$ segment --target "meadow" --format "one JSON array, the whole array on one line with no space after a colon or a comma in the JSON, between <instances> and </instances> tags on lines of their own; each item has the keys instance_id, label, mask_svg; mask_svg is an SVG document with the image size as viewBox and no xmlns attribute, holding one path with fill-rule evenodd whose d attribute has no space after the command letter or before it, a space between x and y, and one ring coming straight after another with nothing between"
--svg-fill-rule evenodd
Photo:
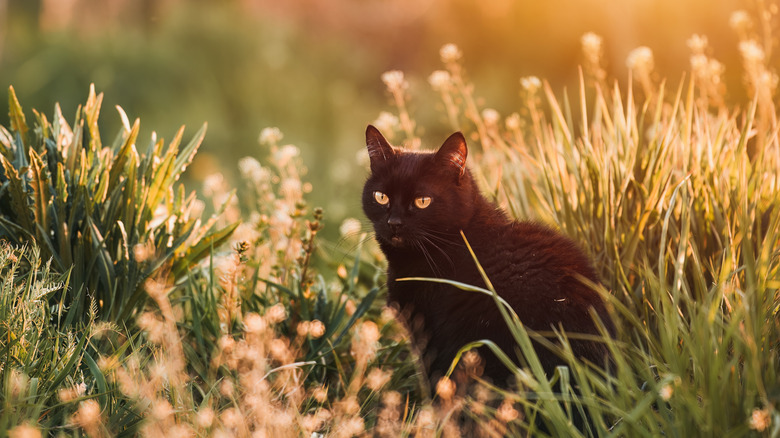
<instances>
[{"instance_id":1,"label":"meadow","mask_svg":"<svg viewBox=\"0 0 780 438\"><path fill-rule=\"evenodd\" d=\"M405 332L384 302L384 262L364 219L329 222L328 211L309 203L319 184L308 183L301 153L276 127L261 130L259 140L269 153L264 159L243 158L236 164L237 185L218 173L206 179L200 191L188 191L180 181L208 133L205 125L193 133L181 129L170 139L140 137L140 123L117 108L122 125L116 133L100 132L103 95L93 88L70 120L58 106L51 115L25 109L13 88L9 89L9 126L0 127L0 271L0 344L2 391L1 434L16 437L46 436L421 436L780 436L780 146L775 98L778 76L769 61L776 35L748 32L749 15L734 13L731 24L739 34L746 100L732 102L722 78L724 65L713 57L705 36L690 37L690 70L679 78L660 79L654 70L653 52L644 46L629 53L629 80L619 81L605 74L603 38L590 32L580 39L583 60L575 90L557 90L539 77L520 78L521 106L504 115L477 97L480 84L469 81L463 60L470 55L451 43L440 48L440 67L424 79L440 97L441 130L463 130L471 145L470 165L486 193L514 217L549 222L581 243L594 259L604 285L593 285L608 303L620 335L604 340L616 360L610 373L574 358L567 340L577 334L530 332L506 310L505 317L518 343L517 351L498 352L517 376L518 391L504 391L480 381L480 358L465 345L450 377L439 382L431 399ZM396 69L380 76L392 103L375 121L392 142L412 149L424 147L407 76ZM545 343L570 363L545 376L531 346L532 338ZM572 419L584 412L594 421L578 431ZM338 228L340 238L324 239L323 228ZM493 293L464 286L462 293Z\"/></svg>"}]
</instances>

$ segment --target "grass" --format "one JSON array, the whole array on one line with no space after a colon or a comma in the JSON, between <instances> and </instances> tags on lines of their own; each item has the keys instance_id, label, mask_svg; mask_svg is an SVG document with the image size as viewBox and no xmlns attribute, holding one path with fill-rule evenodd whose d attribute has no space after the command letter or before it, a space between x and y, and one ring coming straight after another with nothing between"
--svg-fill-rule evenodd
<instances>
[{"instance_id":1,"label":"grass","mask_svg":"<svg viewBox=\"0 0 780 438\"><path fill-rule=\"evenodd\" d=\"M745 56L747 88L754 90L751 101L737 105L725 103L724 91L713 74L695 70L676 85L655 81L646 51L637 52L631 72L639 85L607 85L597 56L589 56L573 99L535 78L524 78L522 111L505 117L477 103L474 88L465 78L458 47L442 49L443 68L429 78L442 97L444 118L455 129L462 129L472 145L471 166L487 192L512 215L556 224L591 252L605 285L595 286L606 297L619 330L616 340L605 340L615 359L610 373L573 358L567 339L578 335L554 331L561 345L549 345L569 362L550 377L541 372L530 339L544 340L505 313L517 341L518 352L496 352L510 359L518 353L528 366L514 369L520 389L508 393L479 383L479 358L465 345L449 379L441 380L428 400L417 364L392 311L382 307L383 258L367 234L347 231L338 245L320 240L327 213L307 205L308 190L297 147L280 144L281 133L267 129L261 136L271 154L262 163L249 157L238 163L243 183L236 195L218 175L208 180L202 195L222 213L203 224L195 213L182 219L178 207L188 198L171 191L159 195L172 227L141 225L133 243L142 249L153 240L155 251L123 258L112 199L129 199L122 208L156 211L152 196L140 191L96 190L106 196L65 204L62 199L65 181L74 193L116 183L118 188L134 183L133 175L154 175L148 187L169 188L197 146L179 149L177 140L163 153L162 142L153 141L147 156L141 160L126 151L135 151L134 128L128 124L111 147L95 144L99 97L93 92L72 126L84 130L83 152L62 151L55 125L63 132L61 115L52 126L40 113L31 128L14 102L10 129L1 130L5 171L0 199L4 237L8 242L0 248L4 279L0 352L5 356L0 424L13 435L59 433L92 436L780 436L780 148L772 89L759 86L768 65ZM395 130L408 147L420 147L404 77L399 71L383 75L399 115L383 115L384 130ZM89 251L90 256L64 263L57 208L71 208L69 217L104 224L87 249L81 241L70 239L72 252ZM117 274L122 263L156 267L145 271L138 301L132 292L107 294L128 285ZM75 160L90 178L75 178L59 168ZM211 239L189 240L188 230L221 229ZM113 306L129 313L107 312L94 297L112 297ZM104 274L81 274L86 286L74 283L77 274L104 266ZM583 38L584 50L599 55L594 37ZM580 431L574 419L585 412L593 420ZM190 250L176 251L176 243L188 240ZM692 46L694 56L707 52Z\"/></svg>"}]
</instances>

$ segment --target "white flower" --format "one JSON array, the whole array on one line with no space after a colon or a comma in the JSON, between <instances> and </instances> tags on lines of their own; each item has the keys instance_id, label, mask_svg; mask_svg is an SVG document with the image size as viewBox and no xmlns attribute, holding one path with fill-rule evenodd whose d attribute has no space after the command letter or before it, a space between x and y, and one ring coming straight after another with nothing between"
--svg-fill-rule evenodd
<instances>
[{"instance_id":1,"label":"white flower","mask_svg":"<svg viewBox=\"0 0 780 438\"><path fill-rule=\"evenodd\" d=\"M486 125L493 126L497 124L500 119L500 114L495 109L487 108L482 111L482 117Z\"/></svg>"},{"instance_id":2,"label":"white flower","mask_svg":"<svg viewBox=\"0 0 780 438\"><path fill-rule=\"evenodd\" d=\"M377 118L373 123L376 128L383 132L390 133L395 130L399 123L399 119L391 113L386 111L382 111Z\"/></svg>"},{"instance_id":3,"label":"white flower","mask_svg":"<svg viewBox=\"0 0 780 438\"><path fill-rule=\"evenodd\" d=\"M739 32L746 31L751 25L751 20L749 15L746 11L742 10L737 10L731 14L729 21L730 26L735 30Z\"/></svg>"},{"instance_id":4,"label":"white flower","mask_svg":"<svg viewBox=\"0 0 780 438\"><path fill-rule=\"evenodd\" d=\"M747 63L752 65L757 64L763 63L765 56L764 50L761 47L756 41L752 40L748 40L739 43L739 48L740 52Z\"/></svg>"},{"instance_id":5,"label":"white flower","mask_svg":"<svg viewBox=\"0 0 780 438\"><path fill-rule=\"evenodd\" d=\"M340 233L342 237L348 237L353 236L359 234L362 228L361 222L354 218L346 218L342 223L339 228Z\"/></svg>"},{"instance_id":6,"label":"white flower","mask_svg":"<svg viewBox=\"0 0 780 438\"><path fill-rule=\"evenodd\" d=\"M268 180L270 177L270 172L265 168L253 157L244 157L239 160L239 169L242 175L243 176L258 184Z\"/></svg>"},{"instance_id":7,"label":"white flower","mask_svg":"<svg viewBox=\"0 0 780 438\"><path fill-rule=\"evenodd\" d=\"M381 78L387 87L389 91L393 92L400 91L408 87L408 83L405 81L403 72L398 70L391 70L393 71L388 71L382 74Z\"/></svg>"},{"instance_id":8,"label":"white flower","mask_svg":"<svg viewBox=\"0 0 780 438\"><path fill-rule=\"evenodd\" d=\"M275 152L273 157L274 161L278 166L283 167L287 165L291 160L300 155L300 151L296 146L288 144L283 146Z\"/></svg>"},{"instance_id":9,"label":"white flower","mask_svg":"<svg viewBox=\"0 0 780 438\"><path fill-rule=\"evenodd\" d=\"M629 69L645 73L649 73L654 68L654 63L652 50L648 47L644 46L640 46L629 53L626 64Z\"/></svg>"},{"instance_id":10,"label":"white flower","mask_svg":"<svg viewBox=\"0 0 780 438\"><path fill-rule=\"evenodd\" d=\"M462 53L456 44L449 43L444 45L440 50L440 55L442 62L446 64L458 61L462 57Z\"/></svg>"},{"instance_id":11,"label":"white flower","mask_svg":"<svg viewBox=\"0 0 780 438\"><path fill-rule=\"evenodd\" d=\"M514 113L507 117L505 122L507 130L518 130L520 127L521 122L519 114L515 113Z\"/></svg>"},{"instance_id":12,"label":"white flower","mask_svg":"<svg viewBox=\"0 0 780 438\"><path fill-rule=\"evenodd\" d=\"M530 94L534 94L542 86L541 81L538 77L534 76L527 76L529 77L524 77L520 79L521 86L526 92Z\"/></svg>"},{"instance_id":13,"label":"white flower","mask_svg":"<svg viewBox=\"0 0 780 438\"><path fill-rule=\"evenodd\" d=\"M449 72L442 70L436 70L429 76L428 80L434 90L439 91L443 91L449 88L451 84L451 76Z\"/></svg>"},{"instance_id":14,"label":"white flower","mask_svg":"<svg viewBox=\"0 0 780 438\"><path fill-rule=\"evenodd\" d=\"M602 47L603 39L602 37L592 32L586 32L581 38L581 43L583 51L587 57L589 61L597 64L601 56Z\"/></svg>"},{"instance_id":15,"label":"white flower","mask_svg":"<svg viewBox=\"0 0 780 438\"><path fill-rule=\"evenodd\" d=\"M707 37L702 35L694 34L687 40L687 44L690 49L696 54L700 54L704 52L708 45L708 41Z\"/></svg>"},{"instance_id":16,"label":"white flower","mask_svg":"<svg viewBox=\"0 0 780 438\"><path fill-rule=\"evenodd\" d=\"M267 127L262 130L259 139L259 143L270 145L278 143L283 137L283 135L280 129L276 127Z\"/></svg>"}]
</instances>

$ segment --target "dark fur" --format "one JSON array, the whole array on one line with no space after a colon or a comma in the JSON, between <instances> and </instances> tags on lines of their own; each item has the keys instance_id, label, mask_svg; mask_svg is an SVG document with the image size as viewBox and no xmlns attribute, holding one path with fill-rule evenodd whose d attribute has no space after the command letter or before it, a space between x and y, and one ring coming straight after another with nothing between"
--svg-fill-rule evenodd
<instances>
[{"instance_id":1,"label":"dark fur","mask_svg":"<svg viewBox=\"0 0 780 438\"><path fill-rule=\"evenodd\" d=\"M576 275L581 275L595 283L599 281L589 259L571 239L552 229L540 224L510 220L500 209L483 197L465 164L467 148L461 133L452 134L437 152L412 153L392 148L377 129L369 125L366 134L372 172L364 187L362 202L365 214L373 222L377 240L388 261L388 302L398 307L412 334L413 341L423 354L431 386L446 372L458 349L469 342L489 338L511 357L515 357L516 344L491 296L463 291L448 285L428 282L396 282L399 277L438 277L482 287L486 287L460 234L462 230L496 290L514 309L525 326L536 331L548 331L561 326L569 333L599 334L589 312L592 307L610 330L614 330L604 305L598 294L580 282ZM506 386L510 373L492 354L480 349L484 362L484 374L500 386ZM583 341L571 341L576 355L603 365L608 353L603 344ZM536 351L546 371L550 373L563 362L558 356L537 344ZM428 208L421 209L414 206L414 199L422 195L433 198ZM388 205L380 205L373 197L377 190L389 196Z\"/></svg>"}]
</instances>

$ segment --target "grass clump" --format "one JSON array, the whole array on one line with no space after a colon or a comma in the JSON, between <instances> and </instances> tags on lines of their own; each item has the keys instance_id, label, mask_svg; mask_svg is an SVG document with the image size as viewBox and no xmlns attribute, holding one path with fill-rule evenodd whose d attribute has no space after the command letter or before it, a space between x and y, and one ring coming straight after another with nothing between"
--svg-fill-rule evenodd
<instances>
[{"instance_id":1,"label":"grass clump","mask_svg":"<svg viewBox=\"0 0 780 438\"><path fill-rule=\"evenodd\" d=\"M73 124L68 124L57 105L52 122L43 114L35 111L35 123L30 127L13 90L9 89L10 129L0 128L0 158L2 162L0 202L0 236L16 245L28 243L38 246L44 259L51 258L55 268L61 272L71 271L70 291L63 290L67 312L63 321L66 325L81 320L94 300L97 305L99 319L122 324L145 305L144 281L165 264L176 279L183 277L188 269L208 254L212 245L221 243L235 226L211 231L211 224L201 224L199 201L175 183L190 162L205 134L205 125L188 144L181 147L183 127L168 146L154 134L146 152L138 153L136 142L140 127L138 119L132 125L120 108L124 127L111 145L103 145L98 122L103 94L97 94L92 87L85 106L79 107Z\"/></svg>"},{"instance_id":2,"label":"grass clump","mask_svg":"<svg viewBox=\"0 0 780 438\"><path fill-rule=\"evenodd\" d=\"M546 434L538 429L539 421L554 436L655 436L661 434L736 436L753 433L780 434L778 405L780 352L780 186L780 145L777 138L776 109L757 86L753 100L742 107L728 107L701 74L681 83L669 96L666 84L652 82L652 52L638 51L632 66L643 91L637 93L630 82L625 90L616 84L607 88L601 74L583 75L574 105L567 94L558 98L548 85L535 78L523 78L524 111L503 117L495 110L478 107L473 86L465 81L459 49L448 45L441 50L445 69L434 73L428 80L442 96L449 124L464 131L481 147L473 162L486 190L514 216L556 224L590 250L607 289L602 291L614 310L620 337L607 343L617 359L610 374L576 361L566 343L568 333L551 333L562 345L549 345L571 363L551 377L535 370L528 336L544 340L507 316L529 369L514 367L521 385L520 393L502 393L503 398L524 409L516 419L514 433ZM574 411L585 410L594 421L582 431L573 428ZM396 102L404 102L406 86L386 83ZM401 122L397 131L407 134L405 143L414 148L420 140ZM483 404L472 396L466 396L465 405ZM576 382L579 390L566 391L566 381ZM564 391L552 391L552 383L564 384ZM591 65L588 72L604 71ZM582 42L594 43L591 35ZM408 114L395 120L409 120Z\"/></svg>"}]
</instances>

